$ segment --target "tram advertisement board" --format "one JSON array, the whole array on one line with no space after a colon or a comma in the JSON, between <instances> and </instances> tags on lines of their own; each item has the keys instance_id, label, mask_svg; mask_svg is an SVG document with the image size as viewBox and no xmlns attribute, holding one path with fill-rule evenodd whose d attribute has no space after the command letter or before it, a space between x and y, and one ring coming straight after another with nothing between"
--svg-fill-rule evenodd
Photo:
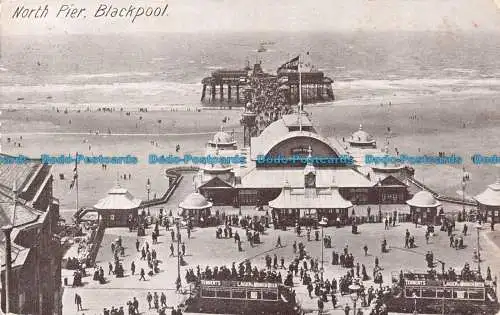
<instances>
[{"instance_id":1,"label":"tram advertisement board","mask_svg":"<svg viewBox=\"0 0 500 315\"><path fill-rule=\"evenodd\" d=\"M256 282L234 281L229 281L209 280L202 280L201 283L202 285L207 286L229 287L245 287L266 288L276 288L278 287L277 283L261 282Z\"/></svg>"}]
</instances>

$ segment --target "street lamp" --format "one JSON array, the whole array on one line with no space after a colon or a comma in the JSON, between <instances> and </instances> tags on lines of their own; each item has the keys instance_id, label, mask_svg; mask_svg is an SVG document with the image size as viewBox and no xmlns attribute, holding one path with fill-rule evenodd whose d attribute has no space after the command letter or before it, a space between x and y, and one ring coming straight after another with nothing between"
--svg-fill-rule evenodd
<instances>
[{"instance_id":1,"label":"street lamp","mask_svg":"<svg viewBox=\"0 0 500 315\"><path fill-rule=\"evenodd\" d=\"M321 227L321 280L323 283L323 276L324 270L323 266L324 260L324 234L323 230L328 224L328 220L324 217L322 217L321 222L320 220L319 224Z\"/></svg>"},{"instance_id":2,"label":"street lamp","mask_svg":"<svg viewBox=\"0 0 500 315\"><path fill-rule=\"evenodd\" d=\"M481 270L480 265L481 259L480 248L479 237L481 226L478 222L476 226L477 232L477 252L478 270L479 274L481 274Z\"/></svg>"},{"instance_id":3,"label":"street lamp","mask_svg":"<svg viewBox=\"0 0 500 315\"><path fill-rule=\"evenodd\" d=\"M465 214L465 195L466 183L469 179L468 175L464 167L463 171L462 184L462 210Z\"/></svg>"},{"instance_id":4,"label":"street lamp","mask_svg":"<svg viewBox=\"0 0 500 315\"><path fill-rule=\"evenodd\" d=\"M150 215L150 210L149 206L150 196L151 186L151 182L149 178L147 180L146 188L147 192L148 204L147 213L149 217Z\"/></svg>"},{"instance_id":5,"label":"street lamp","mask_svg":"<svg viewBox=\"0 0 500 315\"><path fill-rule=\"evenodd\" d=\"M378 187L378 206L379 218L379 222L382 222L382 213L381 209L382 197L382 188L381 190L382 184L380 179L379 177L377 185Z\"/></svg>"},{"instance_id":6,"label":"street lamp","mask_svg":"<svg viewBox=\"0 0 500 315\"><path fill-rule=\"evenodd\" d=\"M177 218L176 222L177 236L177 255L178 259L177 266L178 276L176 282L176 286L177 290L179 290L181 286L180 266L181 262L180 247L180 239L181 241L180 232L180 218Z\"/></svg>"},{"instance_id":7,"label":"street lamp","mask_svg":"<svg viewBox=\"0 0 500 315\"><path fill-rule=\"evenodd\" d=\"M356 314L356 311L357 301L359 297L359 291L363 288L358 284L358 280L357 279L354 283L349 286L350 293L350 297L353 302L353 313Z\"/></svg>"}]
</instances>

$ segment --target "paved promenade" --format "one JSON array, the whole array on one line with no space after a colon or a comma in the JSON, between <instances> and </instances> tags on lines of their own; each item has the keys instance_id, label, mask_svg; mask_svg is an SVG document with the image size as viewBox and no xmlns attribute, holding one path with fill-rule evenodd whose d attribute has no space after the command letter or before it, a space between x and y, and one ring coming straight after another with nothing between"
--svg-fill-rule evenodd
<instances>
[{"instance_id":1,"label":"paved promenade","mask_svg":"<svg viewBox=\"0 0 500 315\"><path fill-rule=\"evenodd\" d=\"M149 310L146 301L147 292L166 293L168 306L176 306L185 299L186 295L175 293L175 280L177 276L177 257L169 257L170 251L171 237L164 227L160 229L159 243L152 246L151 229L147 229L147 235L139 238L141 245L146 241L158 252L161 272L151 277L146 276L146 281L139 281L138 273L142 267L148 270L146 261L140 261L140 255L135 248L136 235L123 228L107 228L97 259L98 265L102 266L105 272L107 283L99 284L89 276L83 279L84 286L79 288L65 287L63 298L63 314L102 314L103 308L126 306L126 302L135 297L139 300L141 315L157 314L156 310ZM330 227L324 229L324 234L332 237L332 249L324 249L324 277L330 280L334 277L338 279L346 273L347 269L331 264L332 251L341 252L346 244L355 257L355 261L365 265L370 277L373 269L375 257L379 258L385 284L389 283L391 272L398 272L402 269L426 271L425 253L432 250L436 260L446 261L446 268L453 267L459 270L467 262L476 267L472 260L474 249L477 243L477 235L474 229L465 238L466 249L459 250L449 247L449 240L446 233L438 230L426 245L424 227L403 223L384 231L384 224L364 224L359 227L360 234L352 235L349 227L340 228ZM305 235L298 237L290 228L286 231L268 229L261 239L262 243L251 247L244 236L244 229L234 228L242 237L244 250L239 253L233 239L215 239L215 227L201 229L196 227L188 240L186 230L181 230L182 240L186 246L186 266L181 267L182 283L186 286L185 275L187 268L224 265L230 266L232 262L238 263L248 258L255 264L263 267L265 263L265 254L277 255L278 259L284 257L286 267L294 256L292 246L294 241L303 242L311 256L319 258L321 264L321 241L314 241L314 230L310 242ZM498 248L484 236L487 230L480 230L481 255L483 259L481 267L484 273L487 266L491 267L493 277L499 273L500 260ZM125 255L122 262L125 269L125 278L119 278L108 274L108 262L112 262L111 243L121 235L125 249ZM317 297L309 298L305 287L299 284L299 278L294 280L297 297L307 313L317 313ZM344 314L343 307L348 304L352 307L352 302L348 296L339 297L337 309L333 310L331 302L325 303L325 314ZM418 248L404 249L404 235L407 228L414 237ZM84 311L76 312L74 301L75 292L82 296ZM389 246L389 252L384 254L380 253L380 243L385 236ZM274 248L278 235L282 238L283 248ZM72 271L63 270L63 277L67 277L71 285ZM131 276L130 265L133 260L136 265L136 274ZM368 245L368 255L364 256L362 247ZM372 281L368 281L363 284L368 287L374 285ZM457 224L457 231L461 231L463 224ZM284 278L286 270L279 270ZM468 223L470 229L473 223Z\"/></svg>"}]
</instances>

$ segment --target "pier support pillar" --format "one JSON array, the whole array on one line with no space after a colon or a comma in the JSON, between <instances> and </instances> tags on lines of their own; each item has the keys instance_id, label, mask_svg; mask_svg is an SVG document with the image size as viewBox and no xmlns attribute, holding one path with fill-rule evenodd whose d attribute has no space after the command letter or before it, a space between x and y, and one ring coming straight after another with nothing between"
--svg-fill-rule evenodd
<instances>
[{"instance_id":1,"label":"pier support pillar","mask_svg":"<svg viewBox=\"0 0 500 315\"><path fill-rule=\"evenodd\" d=\"M236 99L237 97L236 102L238 105L240 102L240 100L239 87L240 89L239 84L237 84L236 87Z\"/></svg>"},{"instance_id":2,"label":"pier support pillar","mask_svg":"<svg viewBox=\"0 0 500 315\"><path fill-rule=\"evenodd\" d=\"M203 84L203 86L201 100L203 102L205 98L206 92L206 84Z\"/></svg>"},{"instance_id":3,"label":"pier support pillar","mask_svg":"<svg viewBox=\"0 0 500 315\"><path fill-rule=\"evenodd\" d=\"M213 84L211 86L211 102L214 103L216 98L216 86L217 85Z\"/></svg>"}]
</instances>

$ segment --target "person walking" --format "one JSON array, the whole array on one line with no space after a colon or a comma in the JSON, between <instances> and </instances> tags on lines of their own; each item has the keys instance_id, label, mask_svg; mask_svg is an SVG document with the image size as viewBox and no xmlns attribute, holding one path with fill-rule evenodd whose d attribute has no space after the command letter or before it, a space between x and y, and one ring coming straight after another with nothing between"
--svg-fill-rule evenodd
<instances>
[{"instance_id":1,"label":"person walking","mask_svg":"<svg viewBox=\"0 0 500 315\"><path fill-rule=\"evenodd\" d=\"M79 311L83 310L82 305L82 301L81 296L77 293L75 293L75 303L77 307L77 311Z\"/></svg>"},{"instance_id":2,"label":"person walking","mask_svg":"<svg viewBox=\"0 0 500 315\"><path fill-rule=\"evenodd\" d=\"M141 268L140 274L140 278L139 281L143 280L146 281L145 277L145 273L144 268Z\"/></svg>"},{"instance_id":3,"label":"person walking","mask_svg":"<svg viewBox=\"0 0 500 315\"><path fill-rule=\"evenodd\" d=\"M278 236L277 243L276 242L276 247L281 247L279 248L284 247L282 245L280 236Z\"/></svg>"},{"instance_id":4,"label":"person walking","mask_svg":"<svg viewBox=\"0 0 500 315\"><path fill-rule=\"evenodd\" d=\"M348 304L347 303L344 309L345 315L349 315L350 311L350 308Z\"/></svg>"},{"instance_id":5,"label":"person walking","mask_svg":"<svg viewBox=\"0 0 500 315\"><path fill-rule=\"evenodd\" d=\"M138 314L139 314L139 309L138 311L139 305L139 303L137 299L136 300L136 296L135 298L134 296L132 304L135 310L135 313Z\"/></svg>"},{"instance_id":6,"label":"person walking","mask_svg":"<svg viewBox=\"0 0 500 315\"><path fill-rule=\"evenodd\" d=\"M148 291L147 296L147 300L149 309L151 309L151 303L153 298L150 291L149 293Z\"/></svg>"},{"instance_id":7,"label":"person walking","mask_svg":"<svg viewBox=\"0 0 500 315\"><path fill-rule=\"evenodd\" d=\"M113 267L112 263L110 262L109 261L108 266L109 271L108 269L108 275L114 274Z\"/></svg>"},{"instance_id":8,"label":"person walking","mask_svg":"<svg viewBox=\"0 0 500 315\"><path fill-rule=\"evenodd\" d=\"M318 302L318 314L323 314L324 304L323 300L320 298L319 297L317 304Z\"/></svg>"},{"instance_id":9,"label":"person walking","mask_svg":"<svg viewBox=\"0 0 500 315\"><path fill-rule=\"evenodd\" d=\"M132 275L136 274L135 273L135 267L136 269L134 261L131 262L131 267L130 267Z\"/></svg>"}]
</instances>

